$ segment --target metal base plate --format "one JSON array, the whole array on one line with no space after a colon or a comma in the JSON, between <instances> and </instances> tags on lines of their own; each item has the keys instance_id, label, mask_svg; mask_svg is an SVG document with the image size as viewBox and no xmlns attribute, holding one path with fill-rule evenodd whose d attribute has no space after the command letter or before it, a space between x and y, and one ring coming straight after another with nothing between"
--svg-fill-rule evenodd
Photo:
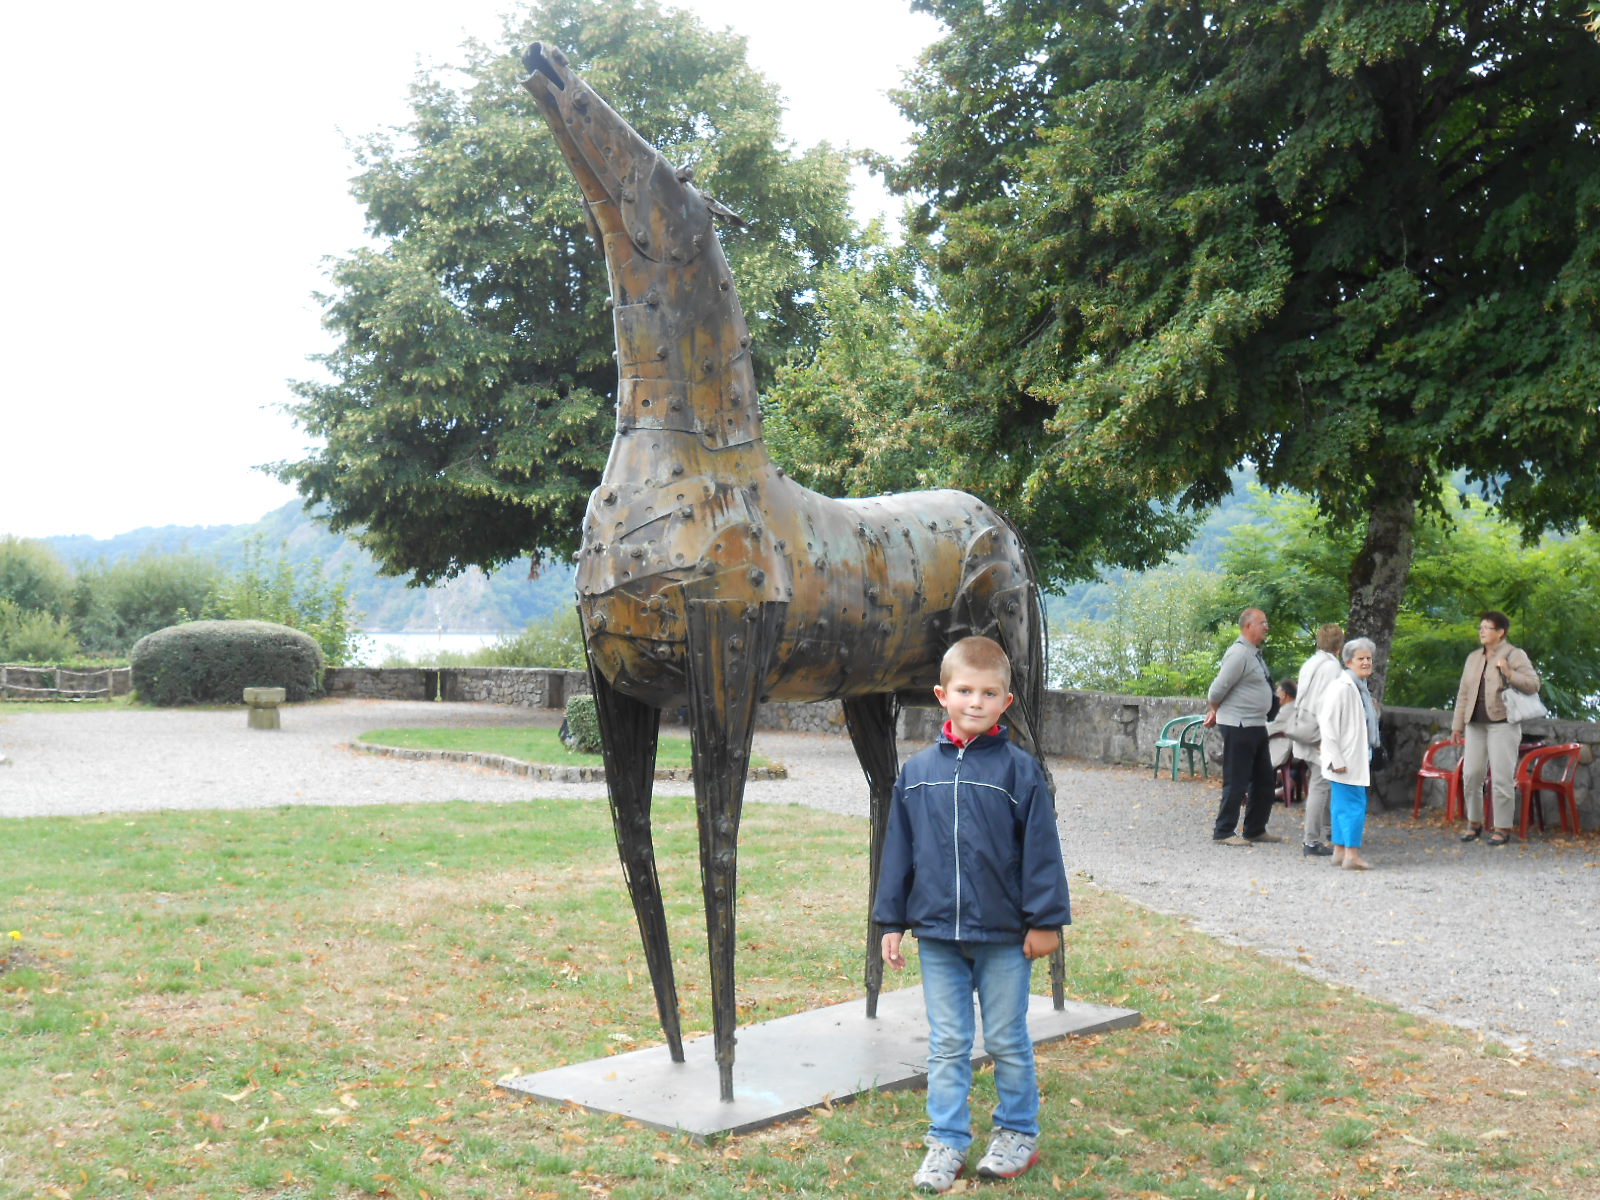
<instances>
[{"instance_id":1,"label":"metal base plate","mask_svg":"<svg viewBox=\"0 0 1600 1200\"><path fill-rule=\"evenodd\" d=\"M794 1117L824 1103L841 1103L870 1090L894 1090L925 1085L928 1034L921 987L908 987L880 994L877 1019L867 1019L862 999L739 1028L732 1103L721 1103L712 1037L704 1036L685 1041L685 1063L673 1063L665 1045L515 1077L499 1086L530 1097L613 1114L700 1140L721 1134L744 1133ZM1034 995L1030 1002L1029 1029L1035 1044L1138 1025L1139 1012L1069 1001L1063 1011L1054 1010L1048 997ZM988 1063L980 1033L973 1054L974 1065Z\"/></svg>"}]
</instances>

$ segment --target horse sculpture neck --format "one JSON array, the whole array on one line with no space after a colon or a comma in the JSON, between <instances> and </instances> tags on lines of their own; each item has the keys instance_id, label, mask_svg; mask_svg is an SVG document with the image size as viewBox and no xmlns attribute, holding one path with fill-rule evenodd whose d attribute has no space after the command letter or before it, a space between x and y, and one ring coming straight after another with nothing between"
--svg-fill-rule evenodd
<instances>
[{"instance_id":1,"label":"horse sculpture neck","mask_svg":"<svg viewBox=\"0 0 1600 1200\"><path fill-rule=\"evenodd\" d=\"M687 168L675 168L564 64L541 57L542 66L526 83L541 100L582 189L588 213L599 233L610 277L619 373L615 437L604 480L640 480L654 473L666 459L681 477L696 462L713 465L720 479L760 477L773 469L765 452L748 329L729 267L713 227L716 213L738 220L698 191Z\"/></svg>"}]
</instances>

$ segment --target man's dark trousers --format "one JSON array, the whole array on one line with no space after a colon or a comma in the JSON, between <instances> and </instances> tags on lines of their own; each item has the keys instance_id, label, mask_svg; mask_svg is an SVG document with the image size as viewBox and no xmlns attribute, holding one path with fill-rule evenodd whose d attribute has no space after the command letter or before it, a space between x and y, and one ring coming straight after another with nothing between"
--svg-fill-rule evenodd
<instances>
[{"instance_id":1,"label":"man's dark trousers","mask_svg":"<svg viewBox=\"0 0 1600 1200\"><path fill-rule=\"evenodd\" d=\"M1216 840L1234 836L1237 831L1240 809L1244 805L1243 836L1249 839L1265 834L1274 801L1274 783L1267 730L1265 726L1234 726L1218 724L1223 741L1223 791L1213 835Z\"/></svg>"}]
</instances>

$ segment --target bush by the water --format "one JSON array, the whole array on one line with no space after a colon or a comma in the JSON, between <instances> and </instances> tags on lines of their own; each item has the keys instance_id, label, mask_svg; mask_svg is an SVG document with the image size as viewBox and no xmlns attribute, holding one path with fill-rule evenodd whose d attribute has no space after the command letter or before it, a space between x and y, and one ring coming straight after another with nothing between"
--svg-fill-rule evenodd
<instances>
[{"instance_id":1,"label":"bush by the water","mask_svg":"<svg viewBox=\"0 0 1600 1200\"><path fill-rule=\"evenodd\" d=\"M303 701L321 693L324 660L322 649L312 636L283 625L257 620L213 620L189 622L159 630L140 639L130 653L133 687L141 700L163 706L203 703L240 703L246 687L284 687L288 702Z\"/></svg>"},{"instance_id":2,"label":"bush by the water","mask_svg":"<svg viewBox=\"0 0 1600 1200\"><path fill-rule=\"evenodd\" d=\"M602 750L595 697L586 694L573 697L567 704L562 731L562 740L569 749L580 753L597 754Z\"/></svg>"}]
</instances>

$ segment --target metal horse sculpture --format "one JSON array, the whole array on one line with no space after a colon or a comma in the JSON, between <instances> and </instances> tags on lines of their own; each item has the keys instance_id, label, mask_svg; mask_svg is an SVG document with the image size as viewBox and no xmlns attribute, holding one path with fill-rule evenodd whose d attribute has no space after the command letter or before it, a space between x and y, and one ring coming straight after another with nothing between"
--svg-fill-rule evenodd
<instances>
[{"instance_id":1,"label":"metal horse sculpture","mask_svg":"<svg viewBox=\"0 0 1600 1200\"><path fill-rule=\"evenodd\" d=\"M970 495L946 489L850 501L825 498L795 483L770 459L763 440L747 325L712 220L734 216L702 194L579 78L559 52L534 45L527 51L525 88L536 98L577 181L609 268L619 369L615 436L603 477L587 508L577 573L578 600L596 699L617 841L670 1054L683 1062L678 1002L651 837L650 805L660 710L688 706L721 1099L732 1100L735 1029L734 957L737 839L755 709L759 701L840 699L871 796L871 874L874 887L897 762L894 733L897 692L932 687L943 651L956 638L980 632L998 638L1016 663L1014 723L1024 744L1035 745L1042 693L1042 619L1029 559L1015 531L998 513ZM868 1014L874 1016L881 975L875 931L868 927ZM1059 954L1051 972L1060 1008L1063 973Z\"/></svg>"}]
</instances>

